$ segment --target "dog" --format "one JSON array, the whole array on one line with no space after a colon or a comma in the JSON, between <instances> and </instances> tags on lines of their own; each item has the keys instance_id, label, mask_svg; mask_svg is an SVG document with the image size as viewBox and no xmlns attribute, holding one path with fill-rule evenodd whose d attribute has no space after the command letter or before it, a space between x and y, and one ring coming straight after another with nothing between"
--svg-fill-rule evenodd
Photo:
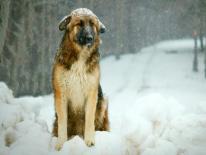
<instances>
[{"instance_id":1,"label":"dog","mask_svg":"<svg viewBox=\"0 0 206 155\"><path fill-rule=\"evenodd\" d=\"M100 70L99 61L100 57L99 52L100 38L100 34L105 32L106 28L98 18L91 10L84 8L80 8L73 11L67 16L62 19L59 25L59 30L64 31L64 35L60 44L60 46L56 54L53 67L52 80L55 104L55 116L56 116L53 127L53 135L57 137L56 150L61 150L63 143L73 136L78 135L84 138L86 146L91 146L95 144L95 131L109 131L108 106L107 99L104 97L100 83Z\"/></svg>"}]
</instances>

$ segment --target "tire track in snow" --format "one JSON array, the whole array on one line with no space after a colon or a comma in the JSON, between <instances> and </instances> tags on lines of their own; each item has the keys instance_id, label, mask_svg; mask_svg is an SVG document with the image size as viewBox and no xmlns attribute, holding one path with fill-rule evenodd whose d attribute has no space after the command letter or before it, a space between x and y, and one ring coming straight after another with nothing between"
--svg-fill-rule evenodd
<instances>
[{"instance_id":1,"label":"tire track in snow","mask_svg":"<svg viewBox=\"0 0 206 155\"><path fill-rule=\"evenodd\" d=\"M155 45L154 47L151 48L153 48L152 52L147 52L149 55L144 65L143 72L142 70L141 77L141 83L140 87L139 87L137 92L140 93L147 89L149 89L151 87L148 81L148 80L150 76L149 75L151 72L151 68L155 67L151 65L153 64L152 63L154 59L157 55L157 49Z\"/></svg>"}]
</instances>

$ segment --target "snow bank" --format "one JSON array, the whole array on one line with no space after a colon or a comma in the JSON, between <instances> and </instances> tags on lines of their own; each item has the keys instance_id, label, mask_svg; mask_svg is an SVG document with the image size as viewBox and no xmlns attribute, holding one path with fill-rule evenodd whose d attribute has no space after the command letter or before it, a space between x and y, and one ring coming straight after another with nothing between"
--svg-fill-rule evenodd
<instances>
[{"instance_id":1,"label":"snow bank","mask_svg":"<svg viewBox=\"0 0 206 155\"><path fill-rule=\"evenodd\" d=\"M0 83L0 93L1 91L0 96L0 104L3 103L7 103L11 102L12 98L13 100L13 95L11 90L9 89L5 83L1 82Z\"/></svg>"},{"instance_id":2,"label":"snow bank","mask_svg":"<svg viewBox=\"0 0 206 155\"><path fill-rule=\"evenodd\" d=\"M192 39L185 39L183 40L169 40L158 43L155 46L158 48L169 52L174 51L172 52L177 51L177 52L180 51L188 51L186 52L193 50L194 46L194 40ZM200 41L198 39L197 43L199 49L200 47Z\"/></svg>"},{"instance_id":3,"label":"snow bank","mask_svg":"<svg viewBox=\"0 0 206 155\"><path fill-rule=\"evenodd\" d=\"M109 99L109 113L111 124L111 132L96 132L95 138L96 142L95 146L90 148L86 146L83 140L77 136L65 142L61 151L55 151L54 147L57 139L51 135L52 125L54 118L54 104L53 95L42 96L38 97L27 96L18 98L14 98L11 91L4 83L0 82L0 155L65 155L93 154L98 155L131 155L135 154L142 155L206 155L206 103L205 105L206 97L206 84L202 74L203 67L200 64L200 72L196 74L192 73L190 63L191 65L192 53L190 52L176 53L171 55L165 52L164 46L171 50L173 49L172 41L171 43L160 43L144 49L139 53L122 56L120 60L115 60L114 57L108 57L101 62L102 76L102 87ZM183 48L192 50L191 44L185 41ZM175 40L174 44L178 45L183 43Z\"/></svg>"}]
</instances>

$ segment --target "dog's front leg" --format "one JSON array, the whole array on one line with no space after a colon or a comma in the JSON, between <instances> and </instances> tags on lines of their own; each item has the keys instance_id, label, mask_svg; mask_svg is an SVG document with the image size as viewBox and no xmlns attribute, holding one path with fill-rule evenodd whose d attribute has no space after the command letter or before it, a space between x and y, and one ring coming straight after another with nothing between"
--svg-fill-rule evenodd
<instances>
[{"instance_id":1,"label":"dog's front leg","mask_svg":"<svg viewBox=\"0 0 206 155\"><path fill-rule=\"evenodd\" d=\"M67 101L66 96L62 95L64 94L58 93L60 94L56 93L55 94L55 99L56 109L58 120L58 136L56 145L55 149L58 150L60 150L61 149L63 144L67 139Z\"/></svg>"},{"instance_id":2,"label":"dog's front leg","mask_svg":"<svg viewBox=\"0 0 206 155\"><path fill-rule=\"evenodd\" d=\"M95 144L95 127L94 123L95 119L96 106L97 102L97 89L94 89L90 91L87 99L85 110L85 127L84 136L84 140L87 146L91 146Z\"/></svg>"}]
</instances>

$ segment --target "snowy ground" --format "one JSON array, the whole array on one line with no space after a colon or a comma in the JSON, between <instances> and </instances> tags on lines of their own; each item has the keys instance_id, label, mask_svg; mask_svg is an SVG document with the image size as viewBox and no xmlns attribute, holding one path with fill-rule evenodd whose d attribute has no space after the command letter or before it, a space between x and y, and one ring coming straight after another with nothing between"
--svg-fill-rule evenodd
<instances>
[{"instance_id":1,"label":"snowy ground","mask_svg":"<svg viewBox=\"0 0 206 155\"><path fill-rule=\"evenodd\" d=\"M0 83L0 155L73 155L77 154L114 155L187 155L206 155L206 81L203 75L203 55L199 55L199 73L192 73L192 64L193 56L192 52L193 44L192 40L180 40L178 41L170 41L158 43L153 46L142 49L140 53L127 55L122 56L118 61L113 57L109 57L101 61L102 77L102 86L109 99L109 110L111 125L111 132L96 132L96 145L89 149L84 143L82 139L77 136L65 143L62 150L58 152L54 150L55 138L51 136L52 123L54 116L53 97L52 95L36 97L29 97L13 98L12 93L4 83Z\"/></svg>"}]
</instances>

